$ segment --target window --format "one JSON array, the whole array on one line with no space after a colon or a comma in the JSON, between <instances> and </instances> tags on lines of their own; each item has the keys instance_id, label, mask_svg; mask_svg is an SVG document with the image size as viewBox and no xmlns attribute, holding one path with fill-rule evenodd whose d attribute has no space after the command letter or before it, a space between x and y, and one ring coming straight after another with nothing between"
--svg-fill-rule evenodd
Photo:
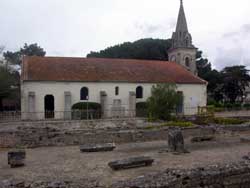
<instances>
[{"instance_id":1,"label":"window","mask_svg":"<svg viewBox=\"0 0 250 188\"><path fill-rule=\"evenodd\" d=\"M119 86L115 87L115 94L116 96L119 95L119 87L117 87Z\"/></svg>"},{"instance_id":2,"label":"window","mask_svg":"<svg viewBox=\"0 0 250 188\"><path fill-rule=\"evenodd\" d=\"M83 87L80 92L80 100L88 100L89 96L89 92L87 87Z\"/></svg>"},{"instance_id":3,"label":"window","mask_svg":"<svg viewBox=\"0 0 250 188\"><path fill-rule=\"evenodd\" d=\"M190 65L190 60L187 56L185 59L185 64L188 68Z\"/></svg>"},{"instance_id":4,"label":"window","mask_svg":"<svg viewBox=\"0 0 250 188\"><path fill-rule=\"evenodd\" d=\"M143 87L142 86L138 86L136 89L136 98L140 99L143 98Z\"/></svg>"}]
</instances>

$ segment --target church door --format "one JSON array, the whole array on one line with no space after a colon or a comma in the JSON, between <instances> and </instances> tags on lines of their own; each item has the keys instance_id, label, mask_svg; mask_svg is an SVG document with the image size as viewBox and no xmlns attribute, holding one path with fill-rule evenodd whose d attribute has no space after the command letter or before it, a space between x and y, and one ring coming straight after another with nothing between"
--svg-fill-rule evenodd
<instances>
[{"instance_id":1,"label":"church door","mask_svg":"<svg viewBox=\"0 0 250 188\"><path fill-rule=\"evenodd\" d=\"M54 118L54 96L52 95L46 95L44 100L45 112L45 117L46 119L53 118Z\"/></svg>"}]
</instances>

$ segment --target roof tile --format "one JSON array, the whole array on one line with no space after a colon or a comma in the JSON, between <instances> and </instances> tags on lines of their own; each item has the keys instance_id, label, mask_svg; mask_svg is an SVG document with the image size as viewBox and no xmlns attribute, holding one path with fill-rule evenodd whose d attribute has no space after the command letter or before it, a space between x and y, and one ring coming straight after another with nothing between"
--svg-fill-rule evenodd
<instances>
[{"instance_id":1,"label":"roof tile","mask_svg":"<svg viewBox=\"0 0 250 188\"><path fill-rule=\"evenodd\" d=\"M164 61L142 60L120 59L91 58L81 58L59 57L40 57L34 56L30 57L26 56L23 60L22 75L22 81L71 81L94 82L133 82L156 83L169 83L192 84L206 84L206 82L188 71L183 67L177 63Z\"/></svg>"}]
</instances>

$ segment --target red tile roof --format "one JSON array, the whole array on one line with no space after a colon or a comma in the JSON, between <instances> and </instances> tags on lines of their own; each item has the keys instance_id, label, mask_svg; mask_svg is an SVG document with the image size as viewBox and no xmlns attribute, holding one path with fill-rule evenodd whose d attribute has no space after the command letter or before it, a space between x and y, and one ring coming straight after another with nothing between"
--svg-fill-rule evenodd
<instances>
[{"instance_id":1,"label":"red tile roof","mask_svg":"<svg viewBox=\"0 0 250 188\"><path fill-rule=\"evenodd\" d=\"M173 62L161 61L142 60L120 59L91 58L80 58L58 57L39 57L34 56L30 57L24 57L22 68L22 81L71 81L94 82L133 82L142 83L140 82L149 83L168 83L191 84L205 84L207 82L194 75L181 66Z\"/></svg>"}]
</instances>

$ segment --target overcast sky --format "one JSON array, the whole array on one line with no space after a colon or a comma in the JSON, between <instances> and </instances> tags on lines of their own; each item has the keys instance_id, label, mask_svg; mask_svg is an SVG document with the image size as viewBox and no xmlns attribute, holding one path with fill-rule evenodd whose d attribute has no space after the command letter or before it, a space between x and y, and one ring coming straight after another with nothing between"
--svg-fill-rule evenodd
<instances>
[{"instance_id":1,"label":"overcast sky","mask_svg":"<svg viewBox=\"0 0 250 188\"><path fill-rule=\"evenodd\" d=\"M158 38L165 39L170 38L175 27L179 8L180 0L0 0L0 45L4 45L6 50L17 50L26 43L37 43L44 48L48 56L77 56L84 57L91 51L98 51L110 46L128 41L134 41L143 38ZM221 69L225 66L237 64L242 64L250 66L250 0L183 0L189 29L192 35L195 46L202 50L205 56L211 61L215 68Z\"/></svg>"}]
</instances>

